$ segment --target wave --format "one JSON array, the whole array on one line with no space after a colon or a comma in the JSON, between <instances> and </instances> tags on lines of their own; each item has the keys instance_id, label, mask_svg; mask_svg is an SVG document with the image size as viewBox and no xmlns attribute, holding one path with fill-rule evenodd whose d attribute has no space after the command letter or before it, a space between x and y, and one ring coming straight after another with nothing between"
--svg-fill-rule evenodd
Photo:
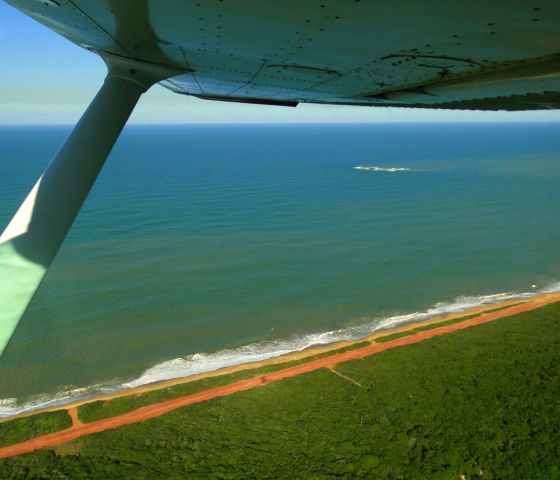
<instances>
[{"instance_id":1,"label":"wave","mask_svg":"<svg viewBox=\"0 0 560 480\"><path fill-rule=\"evenodd\" d=\"M410 168L402 167L390 167L370 166L355 166L354 169L359 170L373 171L392 172L406 171L410 171Z\"/></svg>"},{"instance_id":2,"label":"wave","mask_svg":"<svg viewBox=\"0 0 560 480\"><path fill-rule=\"evenodd\" d=\"M449 313L458 313L474 307L497 304L509 300L529 298L539 294L556 292L560 292L560 281L542 289L523 292L505 292L496 294L475 296L461 296L450 302L441 302L424 311L382 318L364 319L360 324L346 328L284 339L259 342L232 349L226 349L211 353L199 353L162 362L148 369L135 379L125 382L116 382L66 390L53 395L42 395L31 398L22 405L14 398L0 399L0 418L55 406L61 406L69 403L87 399L100 395L133 388L152 383L195 375L233 366L264 360L286 354L300 351L313 346L319 346L342 341L358 340L375 332Z\"/></svg>"}]
</instances>

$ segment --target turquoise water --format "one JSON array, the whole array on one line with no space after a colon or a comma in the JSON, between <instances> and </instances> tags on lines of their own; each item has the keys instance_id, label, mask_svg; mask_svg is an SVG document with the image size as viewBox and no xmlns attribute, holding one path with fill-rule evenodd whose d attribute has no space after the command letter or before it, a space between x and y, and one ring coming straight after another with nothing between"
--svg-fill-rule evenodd
<instances>
[{"instance_id":1,"label":"turquoise water","mask_svg":"<svg viewBox=\"0 0 560 480\"><path fill-rule=\"evenodd\" d=\"M521 124L132 126L125 130L53 266L0 363L0 416L34 404L206 370L341 338L353 338L388 323L410 320L415 312L450 310L503 298L495 294L533 292L560 287L560 138L557 124ZM70 129L66 127L1 127L0 132L0 225L5 226ZM356 166L409 169L396 171L356 170Z\"/></svg>"}]
</instances>

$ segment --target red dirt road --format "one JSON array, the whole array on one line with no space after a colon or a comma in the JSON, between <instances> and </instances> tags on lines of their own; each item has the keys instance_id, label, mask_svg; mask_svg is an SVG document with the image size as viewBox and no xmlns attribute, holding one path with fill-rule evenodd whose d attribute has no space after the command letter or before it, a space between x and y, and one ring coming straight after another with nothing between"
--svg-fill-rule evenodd
<instances>
[{"instance_id":1,"label":"red dirt road","mask_svg":"<svg viewBox=\"0 0 560 480\"><path fill-rule=\"evenodd\" d=\"M553 302L558 299L545 299L541 301L531 301L496 312L484 314L476 318L453 324L436 328L383 343L373 343L365 347L315 360L265 375L241 381L171 400L143 407L119 416L86 424L81 423L77 418L75 409L70 410L73 421L73 426L67 429L6 447L0 449L0 458L8 457L25 453L38 449L55 446L78 438L82 436L100 432L133 423L141 422L161 415L182 407L262 386L275 381L313 371L322 368L331 368L337 364L351 360L364 358L383 351L420 342L424 340L489 322L493 320L536 309Z\"/></svg>"}]
</instances>

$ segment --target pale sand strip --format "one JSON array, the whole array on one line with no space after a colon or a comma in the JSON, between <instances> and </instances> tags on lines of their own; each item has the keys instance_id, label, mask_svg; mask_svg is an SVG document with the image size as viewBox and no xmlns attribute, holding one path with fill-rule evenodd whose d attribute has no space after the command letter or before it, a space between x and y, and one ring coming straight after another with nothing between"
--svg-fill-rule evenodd
<instances>
[{"instance_id":1,"label":"pale sand strip","mask_svg":"<svg viewBox=\"0 0 560 480\"><path fill-rule=\"evenodd\" d=\"M97 421L87 424L78 423L67 429L6 447L0 449L0 458L23 454L37 449L55 446L78 438L82 436L97 433L129 424L141 422L169 412L175 409L258 387L272 382L317 370L321 368L332 368L339 363L352 360L365 358L374 354L394 348L420 342L427 339L464 329L516 314L530 311L560 300L560 293L551 295L543 295L507 309L484 314L476 318L436 328L400 338L384 343L373 343L367 346L346 352L315 360L271 373L238 382L140 408L119 416Z\"/></svg>"}]
</instances>

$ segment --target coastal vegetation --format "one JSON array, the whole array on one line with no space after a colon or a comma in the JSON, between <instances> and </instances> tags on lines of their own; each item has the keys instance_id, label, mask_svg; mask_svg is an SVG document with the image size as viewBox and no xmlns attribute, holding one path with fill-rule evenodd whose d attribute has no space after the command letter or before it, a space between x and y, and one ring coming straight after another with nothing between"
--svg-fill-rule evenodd
<instances>
[{"instance_id":1,"label":"coastal vegetation","mask_svg":"<svg viewBox=\"0 0 560 480\"><path fill-rule=\"evenodd\" d=\"M1 479L158 478L218 479L257 478L295 478L318 479L353 478L398 479L560 479L560 471L560 365L560 303L388 351L367 358L338 364L335 371L323 369L180 409L150 420L91 435L53 448L0 460Z\"/></svg>"},{"instance_id":2,"label":"coastal vegetation","mask_svg":"<svg viewBox=\"0 0 560 480\"><path fill-rule=\"evenodd\" d=\"M67 428L72 425L72 421L66 410L59 410L57 411L49 412L23 417L0 423L0 447L9 445L27 440L38 436L47 434Z\"/></svg>"}]
</instances>

